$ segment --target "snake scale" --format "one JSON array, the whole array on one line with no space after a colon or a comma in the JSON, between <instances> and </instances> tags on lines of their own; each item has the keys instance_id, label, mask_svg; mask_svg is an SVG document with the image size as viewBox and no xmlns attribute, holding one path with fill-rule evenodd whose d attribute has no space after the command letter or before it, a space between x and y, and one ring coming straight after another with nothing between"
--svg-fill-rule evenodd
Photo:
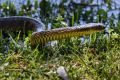
<instances>
[{"instance_id":1,"label":"snake scale","mask_svg":"<svg viewBox=\"0 0 120 80\"><path fill-rule=\"evenodd\" d=\"M42 30L43 27L45 27L43 23L39 20L33 18L22 16L12 16L10 17L6 17L0 18L0 29L4 31L20 31L24 32L29 31L33 31L32 35L31 36L29 41L30 41L31 46L37 45L39 44L41 45L42 43L42 45L46 43L47 42L54 40L58 40L62 39L67 38L78 36L82 36L97 32L99 32L105 29L104 25L101 23L91 23L84 25L73 27L67 27L54 29L48 30ZM40 31L41 30L43 31Z\"/></svg>"}]
</instances>

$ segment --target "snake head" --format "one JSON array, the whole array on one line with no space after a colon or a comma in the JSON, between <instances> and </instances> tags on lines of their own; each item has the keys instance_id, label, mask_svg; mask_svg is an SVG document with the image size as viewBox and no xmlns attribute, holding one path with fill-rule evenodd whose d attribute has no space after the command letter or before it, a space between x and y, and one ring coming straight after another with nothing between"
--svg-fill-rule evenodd
<instances>
[{"instance_id":1,"label":"snake head","mask_svg":"<svg viewBox=\"0 0 120 80\"><path fill-rule=\"evenodd\" d=\"M90 24L86 24L79 27L84 28L85 28L91 31L92 32L99 32L104 30L105 28L104 24L100 23L88 23Z\"/></svg>"}]
</instances>

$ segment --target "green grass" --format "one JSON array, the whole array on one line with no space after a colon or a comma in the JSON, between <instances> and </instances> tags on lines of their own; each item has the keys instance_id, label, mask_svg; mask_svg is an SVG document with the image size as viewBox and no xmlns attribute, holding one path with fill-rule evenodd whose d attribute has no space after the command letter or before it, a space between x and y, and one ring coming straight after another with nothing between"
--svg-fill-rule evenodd
<instances>
[{"instance_id":1,"label":"green grass","mask_svg":"<svg viewBox=\"0 0 120 80\"><path fill-rule=\"evenodd\" d=\"M82 40L78 37L76 38L66 39L60 40L58 44L53 46L46 46L43 48L38 47L38 46L33 49L32 50L29 44L29 36L22 36L21 38L21 35L17 33L13 34L9 33L7 38L3 38L3 34L1 30L0 33L0 80L61 80L61 79L56 72L57 68L60 66L64 66L67 72L68 76L70 80L120 80L120 22L119 15L116 19L116 14L112 14L108 19L108 11L112 11L111 3L111 0L103 1L104 5L107 5L108 10L100 9L102 5L98 6L98 10L95 9L90 7L90 10L87 9L88 7L81 6L77 4L73 4L71 0L72 5L70 4L71 7L65 6L64 5L65 1L63 0L61 5L59 6L55 5L51 6L49 0L44 0L40 3L39 3L35 0L35 5L31 7L29 0L27 0L27 5L19 4L23 6L17 14L16 9L17 9L14 5L14 4L10 2L11 3L6 2L1 4L2 14L1 12L1 17L6 16L13 16L18 15L25 16L31 16L36 13L41 15L39 16L41 19L47 26L49 22L50 23L52 24L52 28L57 28L62 26L66 27L67 26L73 26L77 24L81 24L81 20L87 22L85 23L94 22L102 22L108 28L113 28L109 30L108 29L109 37L108 35L103 33L104 32L94 34L84 37L84 41L80 41ZM53 12L54 10L52 9L58 9L58 13L57 14ZM97 19L93 19L93 18L96 14ZM91 4L94 0L89 0ZM40 7L40 12L36 9ZM27 6L31 8L28 10ZM119 11L119 9L114 8ZM11 41L8 40L11 38ZM116 5L114 6L112 7L116 7ZM35 8L33 11L33 7ZM66 20L68 20L67 24Z\"/></svg>"},{"instance_id":2,"label":"green grass","mask_svg":"<svg viewBox=\"0 0 120 80\"><path fill-rule=\"evenodd\" d=\"M34 48L36 49L31 49L31 48L28 43L28 38L27 36L24 42L24 45L20 45L18 44L20 39L19 34L17 37L13 38L11 42L8 42L4 41L8 39L9 38L2 39L2 36L1 38L1 42L0 46L1 50L0 57L0 79L3 80L15 80L13 79L28 80L32 79L35 80L61 80L61 79L56 72L57 68L60 66L64 66L66 70L70 80L84 80L82 79L91 80L114 80L118 80L120 79L119 74L120 76L120 42L119 37L115 37L114 33L110 33L110 35L109 37L102 33L98 33L85 37L85 39L83 43L79 38L73 38L66 40L64 39L60 41L59 42L57 45L53 46L48 46L41 49L38 47ZM3 52L5 47L4 46L6 42L9 47L9 50L5 53Z\"/></svg>"}]
</instances>

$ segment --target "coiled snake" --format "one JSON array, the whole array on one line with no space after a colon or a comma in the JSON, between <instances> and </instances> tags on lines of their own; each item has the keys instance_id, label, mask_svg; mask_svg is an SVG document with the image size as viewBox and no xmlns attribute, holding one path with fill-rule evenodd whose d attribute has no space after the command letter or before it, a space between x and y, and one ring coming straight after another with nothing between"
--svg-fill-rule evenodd
<instances>
[{"instance_id":1,"label":"coiled snake","mask_svg":"<svg viewBox=\"0 0 120 80\"><path fill-rule=\"evenodd\" d=\"M23 31L23 32L31 30L31 31L35 31L34 32L30 38L30 40L29 40L31 45L33 46L39 44L45 44L45 43L53 40L57 40L65 38L68 38L76 36L81 36L86 35L97 32L104 30L104 28L105 28L103 24L99 23L91 23L84 25L83 25L76 27L68 27L53 29L49 30L39 31L40 30L44 27L44 24L40 21L39 20L28 17L22 16L14 16L12 17L8 17L0 18L0 29L6 31Z\"/></svg>"}]
</instances>

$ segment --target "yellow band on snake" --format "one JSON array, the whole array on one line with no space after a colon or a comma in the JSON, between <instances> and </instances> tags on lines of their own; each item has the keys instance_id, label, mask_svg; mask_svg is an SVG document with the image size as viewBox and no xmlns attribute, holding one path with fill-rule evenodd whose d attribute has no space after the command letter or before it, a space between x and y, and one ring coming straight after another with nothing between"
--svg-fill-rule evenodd
<instances>
[{"instance_id":1,"label":"yellow band on snake","mask_svg":"<svg viewBox=\"0 0 120 80\"><path fill-rule=\"evenodd\" d=\"M54 40L58 40L66 38L74 37L78 36L82 36L90 34L101 31L105 29L104 25L99 23L91 23L89 24L75 27L71 27L59 28L50 30L44 31L33 33L30 39L31 46L32 45L34 45L41 44L41 45L46 43L46 42Z\"/></svg>"}]
</instances>

